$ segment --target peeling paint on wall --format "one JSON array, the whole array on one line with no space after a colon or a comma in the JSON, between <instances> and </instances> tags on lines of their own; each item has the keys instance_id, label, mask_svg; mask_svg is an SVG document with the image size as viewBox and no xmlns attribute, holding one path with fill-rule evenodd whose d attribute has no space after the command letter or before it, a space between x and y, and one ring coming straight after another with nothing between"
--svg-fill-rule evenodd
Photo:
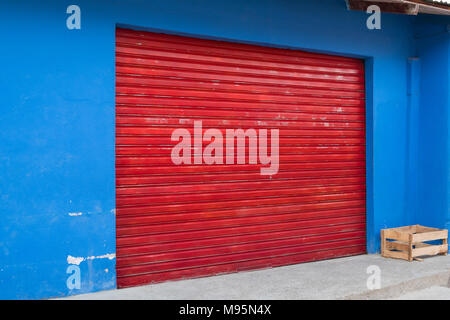
<instances>
[{"instance_id":1,"label":"peeling paint on wall","mask_svg":"<svg viewBox=\"0 0 450 320\"><path fill-rule=\"evenodd\" d=\"M77 212L79 213L68 213L69 216L80 216L84 213L81 212Z\"/></svg>"},{"instance_id":2,"label":"peeling paint on wall","mask_svg":"<svg viewBox=\"0 0 450 320\"><path fill-rule=\"evenodd\" d=\"M70 255L67 256L67 263L69 264L80 265L81 262L89 260L100 259L108 258L110 260L115 259L116 255L115 253L110 253L112 254L107 254L98 256L80 257L74 257Z\"/></svg>"}]
</instances>

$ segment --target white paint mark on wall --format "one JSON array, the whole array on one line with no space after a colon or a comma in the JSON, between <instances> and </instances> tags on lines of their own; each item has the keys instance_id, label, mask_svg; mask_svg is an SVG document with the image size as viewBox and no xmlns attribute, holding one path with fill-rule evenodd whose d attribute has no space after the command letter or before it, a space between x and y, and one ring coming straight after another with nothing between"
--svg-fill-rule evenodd
<instances>
[{"instance_id":1,"label":"white paint mark on wall","mask_svg":"<svg viewBox=\"0 0 450 320\"><path fill-rule=\"evenodd\" d=\"M116 255L115 253L110 253L112 254L107 254L98 256L80 257L75 257L68 255L67 258L67 263L70 264L79 265L81 262L89 260L100 259L108 258L110 260L115 259Z\"/></svg>"},{"instance_id":2,"label":"white paint mark on wall","mask_svg":"<svg viewBox=\"0 0 450 320\"><path fill-rule=\"evenodd\" d=\"M73 257L69 255L67 258L68 265L69 264L79 265L83 260L84 262L84 258L80 257Z\"/></svg>"},{"instance_id":3,"label":"white paint mark on wall","mask_svg":"<svg viewBox=\"0 0 450 320\"><path fill-rule=\"evenodd\" d=\"M79 213L68 213L69 216L80 216L84 213L81 212L77 212Z\"/></svg>"}]
</instances>

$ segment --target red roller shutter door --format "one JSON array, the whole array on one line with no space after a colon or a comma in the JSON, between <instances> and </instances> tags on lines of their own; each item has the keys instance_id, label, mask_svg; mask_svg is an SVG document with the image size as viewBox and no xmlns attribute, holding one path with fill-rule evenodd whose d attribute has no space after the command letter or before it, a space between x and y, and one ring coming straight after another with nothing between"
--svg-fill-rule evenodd
<instances>
[{"instance_id":1,"label":"red roller shutter door","mask_svg":"<svg viewBox=\"0 0 450 320\"><path fill-rule=\"evenodd\" d=\"M117 280L119 288L174 279L188 278L361 254L365 253L365 113L364 66L361 60L313 53L119 29L116 38L116 199ZM194 120L203 120L203 130L214 128L224 131L229 128L279 129L280 155L279 171L275 176L260 175L261 165L174 165L170 157L175 142L171 141L171 133L178 128L185 128L192 132Z\"/></svg>"}]
</instances>

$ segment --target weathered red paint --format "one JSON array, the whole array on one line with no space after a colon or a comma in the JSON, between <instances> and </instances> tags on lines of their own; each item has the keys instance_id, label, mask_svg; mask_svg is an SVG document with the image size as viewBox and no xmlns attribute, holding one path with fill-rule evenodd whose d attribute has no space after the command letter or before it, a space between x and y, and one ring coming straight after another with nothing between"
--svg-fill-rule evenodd
<instances>
[{"instance_id":1,"label":"weathered red paint","mask_svg":"<svg viewBox=\"0 0 450 320\"><path fill-rule=\"evenodd\" d=\"M119 287L297 263L365 253L365 123L364 66L361 60L312 53L127 30L117 29L116 44L116 135L117 279ZM229 128L280 129L280 171L274 176L259 175L260 165L196 165L174 166L170 157L172 147L171 134L177 128L191 128L195 120L202 120L203 131L213 127L222 130Z\"/></svg>"}]
</instances>

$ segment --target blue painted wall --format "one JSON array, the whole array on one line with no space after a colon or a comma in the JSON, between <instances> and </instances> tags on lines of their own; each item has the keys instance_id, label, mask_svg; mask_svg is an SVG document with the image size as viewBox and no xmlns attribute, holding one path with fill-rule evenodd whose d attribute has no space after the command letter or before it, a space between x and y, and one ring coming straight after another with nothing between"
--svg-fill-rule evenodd
<instances>
[{"instance_id":1,"label":"blue painted wall","mask_svg":"<svg viewBox=\"0 0 450 320\"><path fill-rule=\"evenodd\" d=\"M450 204L449 149L450 145L449 136L450 81L450 29L446 26L450 24L450 19L439 18L435 19L425 17L420 19L420 23L417 27L416 37L417 41L417 50L421 65L420 80L420 92L418 118L418 165L419 169L417 177L419 194L417 209L417 223L450 229Z\"/></svg>"},{"instance_id":2,"label":"blue painted wall","mask_svg":"<svg viewBox=\"0 0 450 320\"><path fill-rule=\"evenodd\" d=\"M382 30L369 31L365 26L367 14L347 11L343 0L235 0L223 1L201 0L188 1L176 0L57 1L5 0L0 2L1 71L0 76L0 220L0 298L16 299L54 297L115 288L115 260L106 258L89 259L80 263L81 275L81 289L68 290L66 283L67 257L94 257L115 253L114 130L114 47L115 25L120 24L203 37L302 49L366 58L368 151L368 253L379 251L379 228L398 226L419 221L425 224L448 225L448 182L447 167L448 131L448 96L430 85L429 81L446 80L439 84L448 89L449 42L437 39L431 43L415 37L416 31L427 32L433 28L415 17L382 14ZM80 5L82 14L82 30L66 29L66 7L71 4ZM410 65L408 57L424 55L419 64ZM419 193L427 191L425 184L435 186L438 192L429 192L418 198ZM433 174L419 176L418 171L433 166ZM422 92L422 88L432 90L421 96L410 92ZM437 139L428 145L430 136ZM429 98L437 102L430 107ZM448 22L439 20L441 27Z\"/></svg>"}]
</instances>

